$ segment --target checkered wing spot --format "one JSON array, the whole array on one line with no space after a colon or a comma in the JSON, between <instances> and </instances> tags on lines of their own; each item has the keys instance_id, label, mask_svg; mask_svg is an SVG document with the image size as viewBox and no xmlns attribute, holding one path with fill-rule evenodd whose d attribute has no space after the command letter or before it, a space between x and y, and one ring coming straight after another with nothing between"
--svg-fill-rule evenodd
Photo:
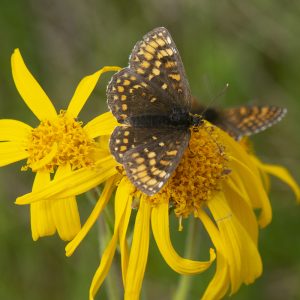
<instances>
[{"instance_id":1,"label":"checkered wing spot","mask_svg":"<svg viewBox=\"0 0 300 300\"><path fill-rule=\"evenodd\" d=\"M153 30L144 36L142 40L137 43L132 51L129 61L129 66L114 74L107 88L108 106L114 115L120 123L129 123L130 117L141 116L161 115L166 116L170 115L174 109L179 109L184 112L189 112L191 105L191 95L183 64L178 51L168 31L165 28L161 27Z\"/></svg>"},{"instance_id":2,"label":"checkered wing spot","mask_svg":"<svg viewBox=\"0 0 300 300\"><path fill-rule=\"evenodd\" d=\"M150 196L158 192L165 184L176 168L188 144L190 137L190 133L189 129L172 130L165 128L154 129L144 128L136 128L124 125L116 127L110 139L110 150L118 162L123 164L125 170L128 177L135 186L140 190Z\"/></svg>"}]
</instances>

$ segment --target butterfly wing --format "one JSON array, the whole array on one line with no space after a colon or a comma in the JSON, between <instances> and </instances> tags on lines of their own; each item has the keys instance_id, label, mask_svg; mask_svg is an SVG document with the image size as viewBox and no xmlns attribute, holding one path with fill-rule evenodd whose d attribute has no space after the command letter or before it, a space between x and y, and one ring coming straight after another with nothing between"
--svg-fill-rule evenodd
<instances>
[{"instance_id":1,"label":"butterfly wing","mask_svg":"<svg viewBox=\"0 0 300 300\"><path fill-rule=\"evenodd\" d=\"M272 126L282 120L286 113L287 109L275 106L259 106L255 105L251 106L244 106L233 108L223 109L223 110L215 108L208 108L200 104L194 99L192 109L192 113L203 115L204 119L215 125L219 127L225 131L237 140L241 139L244 136L249 136L255 134L264 130Z\"/></svg>"},{"instance_id":2,"label":"butterfly wing","mask_svg":"<svg viewBox=\"0 0 300 300\"><path fill-rule=\"evenodd\" d=\"M137 43L132 51L129 61L129 66L114 74L107 88L107 96L109 108L120 123L128 123L129 117L148 115L163 115L168 116L176 109L185 112L189 112L191 105L191 95L189 86L180 56L175 44L166 28L161 27L153 30L144 36L142 40Z\"/></svg>"},{"instance_id":3,"label":"butterfly wing","mask_svg":"<svg viewBox=\"0 0 300 300\"><path fill-rule=\"evenodd\" d=\"M117 161L123 164L128 177L135 186L140 190L150 196L158 192L165 184L176 168L187 146L190 139L190 133L189 129L172 130L164 128L155 128L150 130L147 128L134 128L130 126L119 126L115 128L110 140L110 149Z\"/></svg>"},{"instance_id":4,"label":"butterfly wing","mask_svg":"<svg viewBox=\"0 0 300 300\"><path fill-rule=\"evenodd\" d=\"M280 121L285 115L287 111L285 108L274 106L242 106L242 107L226 109L220 112L220 117L218 122L220 127L226 131L238 140L244 136L248 136L262 131L272 126Z\"/></svg>"}]
</instances>

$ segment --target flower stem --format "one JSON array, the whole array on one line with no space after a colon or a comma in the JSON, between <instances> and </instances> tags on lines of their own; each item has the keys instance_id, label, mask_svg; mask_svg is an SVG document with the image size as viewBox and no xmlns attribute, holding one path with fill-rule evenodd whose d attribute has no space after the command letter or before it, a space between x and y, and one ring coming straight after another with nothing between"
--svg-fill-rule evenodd
<instances>
[{"instance_id":1,"label":"flower stem","mask_svg":"<svg viewBox=\"0 0 300 300\"><path fill-rule=\"evenodd\" d=\"M113 300L117 300L121 299L119 294L120 288L118 285L119 279L118 273L115 266L114 261L113 261L111 265L109 273L108 273L104 283L105 288L107 297L107 299ZM109 226L106 221L105 215L101 215L99 218L98 225L99 223L98 230L98 238L100 251L101 255L104 251L106 246L109 242L112 236L110 227Z\"/></svg>"},{"instance_id":2,"label":"flower stem","mask_svg":"<svg viewBox=\"0 0 300 300\"><path fill-rule=\"evenodd\" d=\"M193 258L194 255L198 247L197 246L197 236L198 238L197 231L197 223L195 218L191 217L189 221L188 234L187 232L186 242L186 246L184 256L186 258ZM184 300L189 299L189 293L192 282L193 277L190 275L182 275L180 278L178 286L173 297L173 300Z\"/></svg>"},{"instance_id":3,"label":"flower stem","mask_svg":"<svg viewBox=\"0 0 300 300\"><path fill-rule=\"evenodd\" d=\"M117 273L115 266L114 261L113 261L109 272L106 278L104 283L107 295L107 299L113 300L117 300L121 299L119 291L120 291L120 286L119 288L118 284L120 280ZM100 253L103 253L107 244L111 238L111 231L105 219L105 216L101 216L100 215L98 225L99 223L98 237L99 243Z\"/></svg>"},{"instance_id":4,"label":"flower stem","mask_svg":"<svg viewBox=\"0 0 300 300\"><path fill-rule=\"evenodd\" d=\"M108 205L104 210L103 214L98 218L98 238L99 248L101 255L104 251L106 246L109 242L112 236L112 232L111 223L113 218L112 213L113 215L113 209ZM119 291L121 290L120 286L117 284L121 281L118 275L113 261L111 266L110 271L107 276L104 283L107 295L107 299L113 300L117 300L121 299ZM87 197L94 206L96 202L102 191L94 189L93 192L87 193Z\"/></svg>"}]
</instances>

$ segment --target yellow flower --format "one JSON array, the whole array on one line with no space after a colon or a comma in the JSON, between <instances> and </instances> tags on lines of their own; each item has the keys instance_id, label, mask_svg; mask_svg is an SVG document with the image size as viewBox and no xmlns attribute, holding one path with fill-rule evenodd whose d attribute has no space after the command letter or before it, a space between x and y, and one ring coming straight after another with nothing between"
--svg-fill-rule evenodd
<instances>
[{"instance_id":1,"label":"yellow flower","mask_svg":"<svg viewBox=\"0 0 300 300\"><path fill-rule=\"evenodd\" d=\"M67 109L57 113L52 103L44 91L27 68L17 48L11 57L13 79L18 90L24 101L40 122L38 126L34 128L20 121L7 119L0 120L0 167L26 158L26 163L22 169L26 170L30 169L36 173L32 190L39 190L50 182L50 173L54 173L55 180L67 175L76 170L89 170L96 167L97 156L103 157L102 151L95 140L99 131L99 126L106 117L105 115L95 118L85 125L75 119L78 115L103 72L120 70L118 67L106 67L93 74L82 79L73 96ZM77 234L81 227L80 218L74 194L68 197L57 197L30 204L32 239L36 240L43 236L52 235L57 231L61 239L70 240ZM105 128L101 128L100 133L105 133Z\"/></svg>"},{"instance_id":2,"label":"yellow flower","mask_svg":"<svg viewBox=\"0 0 300 300\"><path fill-rule=\"evenodd\" d=\"M100 198L88 219L76 236L66 247L66 256L71 255L92 227L115 190L115 214L114 233L103 254L90 288L90 299L93 299L108 274L112 262L118 245L121 253L121 265L125 299L139 299L148 255L150 230L152 230L156 243L167 264L177 273L190 275L200 273L208 269L216 258L216 272L205 292L202 299L220 299L230 290L231 294L235 293L243 283L250 284L262 273L262 263L257 247L259 226L264 227L271 221L272 213L265 186L265 172L275 174L291 186L299 200L299 187L286 171L264 165L245 151L244 147L235 141L221 130L207 123L197 132L193 132L189 145L177 169L164 188L154 196L148 197L136 189L126 176L122 168L108 152L108 139L115 126L114 118L109 112L102 116L103 121L102 125L106 132L99 130L98 135L103 135L101 140L108 153L97 163L97 168L93 168L94 176L87 176L86 171L78 170L58 180L53 180L43 189L34 191L17 199L18 204L30 204L45 199L70 197L86 191L101 182L106 182ZM208 261L199 261L182 258L173 248L170 237L169 218L170 208L172 208L179 221L179 230L183 229L181 225L183 218L194 217L202 222L208 233L215 249L210 249ZM132 217L132 208L139 208L136 216L132 241L129 246L127 238L129 221ZM260 213L257 218L254 210L260 209Z\"/></svg>"}]
</instances>

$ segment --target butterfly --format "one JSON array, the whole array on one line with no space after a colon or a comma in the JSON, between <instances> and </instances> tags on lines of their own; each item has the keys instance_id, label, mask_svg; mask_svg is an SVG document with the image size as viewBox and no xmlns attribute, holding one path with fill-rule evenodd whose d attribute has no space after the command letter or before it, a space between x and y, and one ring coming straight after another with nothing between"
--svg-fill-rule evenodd
<instances>
[{"instance_id":1,"label":"butterfly","mask_svg":"<svg viewBox=\"0 0 300 300\"><path fill-rule=\"evenodd\" d=\"M121 125L116 127L110 137L109 146L111 154L115 157L116 161L122 164L130 181L141 191L150 196L155 194L161 190L177 167L190 141L191 129L200 127L203 123L203 117L192 110L200 109L192 106L193 99L182 61L175 44L166 28L160 27L152 30L136 43L129 58L129 66L113 75L107 87L107 101L109 109ZM255 132L271 123L272 116L267 122L262 117L257 119L246 114L241 109L239 121L233 121L238 115L233 113L229 119L229 113L227 119L232 121L227 123L220 118L221 114L215 110L202 110L204 118L211 120L225 130L232 132L232 126L238 128L237 135L246 134L251 131ZM243 123L246 117L248 121ZM238 124L244 124L241 128Z\"/></svg>"}]
</instances>

